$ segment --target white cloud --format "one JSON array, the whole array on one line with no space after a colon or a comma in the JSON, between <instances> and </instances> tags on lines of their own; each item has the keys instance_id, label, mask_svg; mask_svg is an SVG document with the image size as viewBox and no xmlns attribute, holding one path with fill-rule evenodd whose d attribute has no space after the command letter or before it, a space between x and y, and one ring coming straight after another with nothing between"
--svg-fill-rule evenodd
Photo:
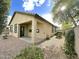
<instances>
[{"instance_id":1,"label":"white cloud","mask_svg":"<svg viewBox=\"0 0 79 59\"><path fill-rule=\"evenodd\" d=\"M45 14L44 14L41 16L50 22L52 22L52 15L49 13Z\"/></svg>"},{"instance_id":2,"label":"white cloud","mask_svg":"<svg viewBox=\"0 0 79 59\"><path fill-rule=\"evenodd\" d=\"M33 1L30 0L28 1L25 0L23 4L24 10L26 10L24 11L29 10L27 11L32 10L34 9L34 5Z\"/></svg>"},{"instance_id":3,"label":"white cloud","mask_svg":"<svg viewBox=\"0 0 79 59\"><path fill-rule=\"evenodd\" d=\"M51 0L48 0L48 6L50 6L52 2Z\"/></svg>"},{"instance_id":4,"label":"white cloud","mask_svg":"<svg viewBox=\"0 0 79 59\"><path fill-rule=\"evenodd\" d=\"M60 24L53 22L53 15L50 13L46 13L48 14L43 14L42 17L51 23L59 27L61 27L61 24Z\"/></svg>"},{"instance_id":5,"label":"white cloud","mask_svg":"<svg viewBox=\"0 0 79 59\"><path fill-rule=\"evenodd\" d=\"M23 7L25 11L29 11L34 9L35 6L40 6L44 4L45 0L23 0Z\"/></svg>"}]
</instances>

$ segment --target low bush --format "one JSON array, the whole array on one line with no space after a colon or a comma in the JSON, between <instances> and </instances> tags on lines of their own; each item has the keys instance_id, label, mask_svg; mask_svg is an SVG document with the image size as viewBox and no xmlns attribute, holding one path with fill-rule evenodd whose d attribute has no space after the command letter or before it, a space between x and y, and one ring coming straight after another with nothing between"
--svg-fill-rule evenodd
<instances>
[{"instance_id":1,"label":"low bush","mask_svg":"<svg viewBox=\"0 0 79 59\"><path fill-rule=\"evenodd\" d=\"M27 49L26 47L23 51L22 49L22 52L18 55L13 59L44 59L43 52L40 48L34 47L29 47Z\"/></svg>"},{"instance_id":2,"label":"low bush","mask_svg":"<svg viewBox=\"0 0 79 59\"><path fill-rule=\"evenodd\" d=\"M72 59L77 56L75 49L75 38L74 29L73 29L66 31L65 38L65 50L64 48L65 53L69 59Z\"/></svg>"},{"instance_id":3,"label":"low bush","mask_svg":"<svg viewBox=\"0 0 79 59\"><path fill-rule=\"evenodd\" d=\"M56 38L61 39L62 37L62 32L58 32L55 34Z\"/></svg>"}]
</instances>

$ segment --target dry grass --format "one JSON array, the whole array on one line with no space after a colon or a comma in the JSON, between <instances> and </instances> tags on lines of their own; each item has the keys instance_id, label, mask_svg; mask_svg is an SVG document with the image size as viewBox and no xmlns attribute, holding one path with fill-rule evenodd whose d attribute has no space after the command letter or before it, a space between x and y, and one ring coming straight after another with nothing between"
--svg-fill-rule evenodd
<instances>
[{"instance_id":1,"label":"dry grass","mask_svg":"<svg viewBox=\"0 0 79 59\"><path fill-rule=\"evenodd\" d=\"M45 48L43 49L44 51L44 59L67 59L62 49L63 48L57 48L59 47L54 48L54 46L50 48L48 47L47 46L45 50Z\"/></svg>"}]
</instances>

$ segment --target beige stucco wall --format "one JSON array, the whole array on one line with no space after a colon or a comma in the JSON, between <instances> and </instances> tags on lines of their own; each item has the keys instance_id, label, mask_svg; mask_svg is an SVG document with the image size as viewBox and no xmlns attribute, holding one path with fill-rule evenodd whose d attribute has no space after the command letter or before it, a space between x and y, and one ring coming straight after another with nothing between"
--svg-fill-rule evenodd
<instances>
[{"instance_id":1,"label":"beige stucco wall","mask_svg":"<svg viewBox=\"0 0 79 59\"><path fill-rule=\"evenodd\" d=\"M10 32L10 35L12 35L16 37L18 37L20 33L19 33L19 28L20 30L19 25L20 24L31 21L33 21L31 20L35 18L34 17L30 15L28 15L16 13L16 14L13 19L10 25L13 25L13 32ZM17 24L18 25L17 30L18 32L16 33L14 33L14 24Z\"/></svg>"},{"instance_id":2,"label":"beige stucco wall","mask_svg":"<svg viewBox=\"0 0 79 59\"><path fill-rule=\"evenodd\" d=\"M45 22L41 20L36 19L36 18L34 19L38 20L37 23L37 29L39 29L39 33L36 33L36 38L43 39L45 39L47 35L50 36L51 36L52 32L52 25L50 25L50 24ZM29 32L29 29L32 29L32 24L28 24L28 29L27 27L28 31L28 36L31 37L32 37L31 34L32 36L32 32Z\"/></svg>"},{"instance_id":3,"label":"beige stucco wall","mask_svg":"<svg viewBox=\"0 0 79 59\"><path fill-rule=\"evenodd\" d=\"M37 29L39 29L39 33L36 33L36 37L39 38L39 41L43 40L48 36L50 37L52 34L52 25L44 21L37 18L34 19L38 19L37 22ZM42 40L40 40L40 39L41 39Z\"/></svg>"},{"instance_id":4,"label":"beige stucco wall","mask_svg":"<svg viewBox=\"0 0 79 59\"><path fill-rule=\"evenodd\" d=\"M14 23L13 26L13 32L9 32L10 35L17 37L20 35L18 35L19 33L19 25L17 23L17 33L14 32Z\"/></svg>"},{"instance_id":5,"label":"beige stucco wall","mask_svg":"<svg viewBox=\"0 0 79 59\"><path fill-rule=\"evenodd\" d=\"M47 37L45 36L50 36L52 33L52 26L49 24L45 22L41 21L43 23L37 23L37 29L39 29L39 33L37 33L37 37L40 38L46 39L45 38Z\"/></svg>"},{"instance_id":6,"label":"beige stucco wall","mask_svg":"<svg viewBox=\"0 0 79 59\"><path fill-rule=\"evenodd\" d=\"M10 25L17 24L19 24L31 21L33 18L34 20L34 17L29 15L22 14L16 13L16 15L15 15L13 20Z\"/></svg>"},{"instance_id":7,"label":"beige stucco wall","mask_svg":"<svg viewBox=\"0 0 79 59\"><path fill-rule=\"evenodd\" d=\"M44 21L34 17L34 16L27 15L23 14L16 13L16 14L13 19L13 20L10 25L12 25L17 24L18 26L18 32L16 33L15 34L13 30L13 33L9 33L12 35L16 37L18 37L20 33L19 34L20 27L19 29L19 24L22 24L23 26L23 22L25 27L26 27L25 30L26 30L25 33L26 38L28 34L28 37L32 37L32 32L29 32L29 29L32 29L32 25L33 27L32 22L30 23L28 23L34 19L37 20L37 29L39 29L39 33L36 33L36 37L37 39L35 40L38 40L39 37L39 41L40 41L46 38L46 36L51 36L52 34L52 25ZM26 24L25 25L25 23L26 23ZM13 27L14 27L14 26L13 25ZM27 33L27 34L26 35L26 33Z\"/></svg>"},{"instance_id":8,"label":"beige stucco wall","mask_svg":"<svg viewBox=\"0 0 79 59\"><path fill-rule=\"evenodd\" d=\"M41 22L43 23L39 23L39 20L37 23L37 29L39 29L39 33L36 33L36 37L41 39L45 39L48 34L50 36L52 33L52 26L49 24L42 21ZM28 27L26 27L26 32L28 29L28 37L32 37L31 34L32 36L32 32L29 32L29 29L32 29L32 24L30 23L28 24L24 25Z\"/></svg>"},{"instance_id":9,"label":"beige stucco wall","mask_svg":"<svg viewBox=\"0 0 79 59\"><path fill-rule=\"evenodd\" d=\"M79 58L79 26L78 26L74 29L75 35L75 49L78 55Z\"/></svg>"}]
</instances>

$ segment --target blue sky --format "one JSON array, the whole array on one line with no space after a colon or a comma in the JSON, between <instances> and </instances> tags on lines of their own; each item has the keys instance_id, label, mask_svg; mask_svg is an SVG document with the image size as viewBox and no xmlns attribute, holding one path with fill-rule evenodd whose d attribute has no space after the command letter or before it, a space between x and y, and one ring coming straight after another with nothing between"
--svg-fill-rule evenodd
<instances>
[{"instance_id":1,"label":"blue sky","mask_svg":"<svg viewBox=\"0 0 79 59\"><path fill-rule=\"evenodd\" d=\"M52 7L51 0L11 0L10 14L11 17L15 11L28 12L36 13L42 16L44 14L45 14L49 13L52 9Z\"/></svg>"},{"instance_id":2,"label":"blue sky","mask_svg":"<svg viewBox=\"0 0 79 59\"><path fill-rule=\"evenodd\" d=\"M52 23L52 16L51 11L53 6L52 1L54 0L11 0L10 11L10 13L8 19L8 23L9 23L12 16L15 11L25 12L36 13L38 14L47 20Z\"/></svg>"}]
</instances>

